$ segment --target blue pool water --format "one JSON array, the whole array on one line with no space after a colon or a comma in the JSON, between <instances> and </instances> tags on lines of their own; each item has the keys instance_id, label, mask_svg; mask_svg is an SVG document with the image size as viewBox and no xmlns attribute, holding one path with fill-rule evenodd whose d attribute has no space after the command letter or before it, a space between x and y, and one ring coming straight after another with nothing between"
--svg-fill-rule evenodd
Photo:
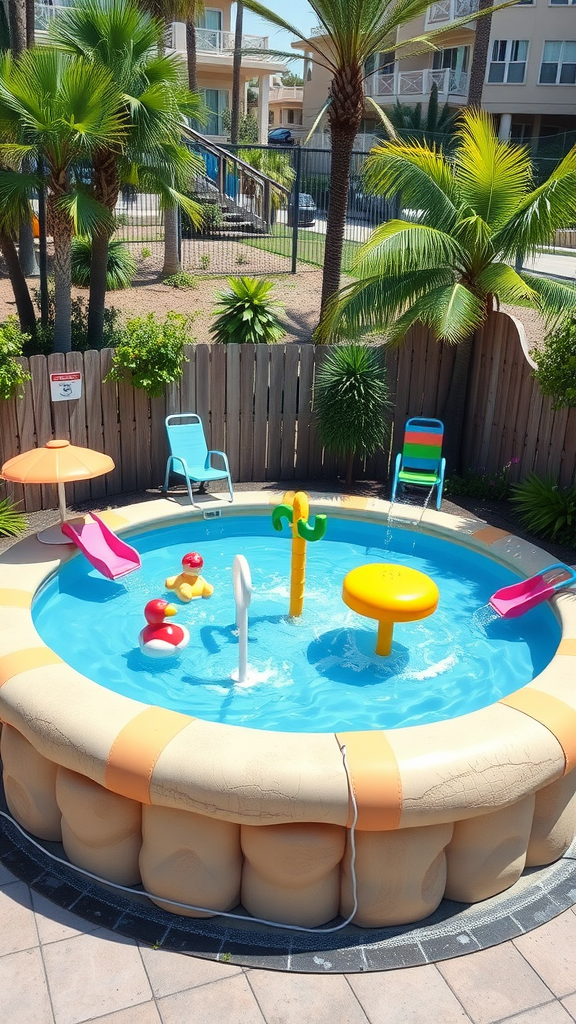
<instances>
[{"instance_id":1,"label":"blue pool water","mask_svg":"<svg viewBox=\"0 0 576 1024\"><path fill-rule=\"evenodd\" d=\"M81 555L72 559L42 590L33 604L34 623L43 640L74 668L103 686L130 697L213 721L265 729L308 732L385 728L430 723L474 711L523 686L549 663L560 641L560 627L547 604L509 622L498 619L485 606L492 592L518 578L495 562L464 547L428 535L329 517L325 539L308 545L306 600L302 619L288 620L291 535L273 531L269 517L251 516L188 523L143 533L129 539L142 556L142 569L114 583L101 577ZM436 614L418 622L395 625L392 655L384 660L374 654L377 624L352 613L341 601L343 576L356 565L379 561L407 564L429 575L439 586L440 600ZM204 558L203 576L216 587L213 597L179 605L174 621L189 628L191 643L177 658L154 661L141 654L137 644L146 602L154 597L174 598L164 587L165 576L178 574L183 554L197 549ZM231 565L237 552L245 555L252 571L253 593L249 614L248 680L242 686L231 679L238 657Z\"/></svg>"}]
</instances>

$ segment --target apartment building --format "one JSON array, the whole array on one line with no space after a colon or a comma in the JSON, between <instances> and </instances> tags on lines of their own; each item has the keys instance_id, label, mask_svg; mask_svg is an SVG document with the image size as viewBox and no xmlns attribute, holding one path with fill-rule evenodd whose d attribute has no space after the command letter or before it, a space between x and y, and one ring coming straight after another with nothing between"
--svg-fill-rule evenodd
<instances>
[{"instance_id":1,"label":"apartment building","mask_svg":"<svg viewBox=\"0 0 576 1024\"><path fill-rule=\"evenodd\" d=\"M481 105L496 118L501 138L529 141L536 150L541 139L576 131L576 0L520 0L517 4L493 14L487 65ZM466 104L474 49L476 22L448 31L436 39L438 51L398 60L403 41L449 23L478 9L478 0L436 0L422 17L411 22L398 32L396 52L375 55L367 68L366 93L385 110L397 102L412 105L428 102L432 86L436 83L440 103L446 102L455 109ZM304 89L303 124L309 130L326 98L330 76L322 67L312 64ZM377 116L370 104L366 104L363 131L370 132L376 128ZM306 52L305 44L298 42L297 46Z\"/></svg>"},{"instance_id":2,"label":"apartment building","mask_svg":"<svg viewBox=\"0 0 576 1024\"><path fill-rule=\"evenodd\" d=\"M232 0L218 0L219 8L206 7L199 19L196 33L197 49L197 74L199 90L203 96L210 114L209 122L205 130L206 135L216 140L224 136L222 118L224 110L231 107L234 36L231 24ZM258 104L259 142L267 142L270 108L269 104L270 76L281 73L286 69L283 63L267 54L269 43L267 36L243 35L243 48L261 52L242 56L241 82L245 99L243 111L247 110L246 98L249 80L258 78ZM76 0L45 0L36 3L36 33L40 42L45 37L49 21L62 6L73 7ZM173 23L168 30L166 42L168 48L179 52L186 60L186 26L181 23Z\"/></svg>"},{"instance_id":3,"label":"apartment building","mask_svg":"<svg viewBox=\"0 0 576 1024\"><path fill-rule=\"evenodd\" d=\"M304 135L303 117L304 90L302 86L286 86L274 83L270 88L269 99L269 128L288 128L295 139L299 139Z\"/></svg>"}]
</instances>

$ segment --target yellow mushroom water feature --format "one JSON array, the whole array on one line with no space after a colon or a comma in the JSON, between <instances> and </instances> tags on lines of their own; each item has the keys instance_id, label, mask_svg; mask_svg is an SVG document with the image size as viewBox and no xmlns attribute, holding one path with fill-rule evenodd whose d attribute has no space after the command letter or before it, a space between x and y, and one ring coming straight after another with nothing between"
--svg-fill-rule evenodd
<instances>
[{"instance_id":1,"label":"yellow mushroom water feature","mask_svg":"<svg viewBox=\"0 0 576 1024\"><path fill-rule=\"evenodd\" d=\"M306 556L306 541L318 541L324 536L326 529L326 515L316 515L313 526L308 522L309 514L309 501L306 492L297 492L292 499L292 504L285 502L275 507L272 513L272 522L274 529L278 531L282 531L282 519L286 519L292 530L292 551L289 616L298 618L302 613L304 601Z\"/></svg>"},{"instance_id":2,"label":"yellow mushroom water feature","mask_svg":"<svg viewBox=\"0 0 576 1024\"><path fill-rule=\"evenodd\" d=\"M437 608L439 597L438 587L428 576L414 569L395 564L374 563L354 568L344 578L342 596L345 604L358 614L378 621L378 632L375 653L382 656L390 655L392 644L394 623L415 621L431 615Z\"/></svg>"}]
</instances>

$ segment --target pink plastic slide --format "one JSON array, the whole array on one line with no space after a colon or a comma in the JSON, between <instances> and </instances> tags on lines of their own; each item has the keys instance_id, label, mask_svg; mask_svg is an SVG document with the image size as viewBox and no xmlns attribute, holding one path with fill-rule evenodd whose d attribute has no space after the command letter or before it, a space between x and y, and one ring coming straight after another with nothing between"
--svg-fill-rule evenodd
<instances>
[{"instance_id":1,"label":"pink plastic slide","mask_svg":"<svg viewBox=\"0 0 576 1024\"><path fill-rule=\"evenodd\" d=\"M69 522L62 524L62 532L77 545L92 565L105 577L115 580L141 567L141 560L137 551L132 547L115 535L97 514L92 512L88 520L76 526Z\"/></svg>"},{"instance_id":2,"label":"pink plastic slide","mask_svg":"<svg viewBox=\"0 0 576 1024\"><path fill-rule=\"evenodd\" d=\"M542 602L550 599L559 589L573 585L576 581L576 571L560 562L548 567L537 574L519 583L505 587L496 592L490 599L489 604L497 614L503 618L511 618L520 616Z\"/></svg>"}]
</instances>

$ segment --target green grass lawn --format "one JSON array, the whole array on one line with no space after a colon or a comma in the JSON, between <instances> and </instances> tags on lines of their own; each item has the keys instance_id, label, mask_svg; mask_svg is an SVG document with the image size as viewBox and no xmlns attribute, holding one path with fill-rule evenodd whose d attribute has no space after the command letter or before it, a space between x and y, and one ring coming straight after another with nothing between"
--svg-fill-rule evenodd
<instances>
[{"instance_id":1,"label":"green grass lawn","mask_svg":"<svg viewBox=\"0 0 576 1024\"><path fill-rule=\"evenodd\" d=\"M273 228L272 235L265 237L256 236L242 240L244 244L290 258L292 254L292 241L291 230L283 224L275 224ZM325 234L310 229L302 228L299 230L298 245L298 261L322 267L324 262ZM342 268L349 273L352 261L360 243L344 240Z\"/></svg>"}]
</instances>

